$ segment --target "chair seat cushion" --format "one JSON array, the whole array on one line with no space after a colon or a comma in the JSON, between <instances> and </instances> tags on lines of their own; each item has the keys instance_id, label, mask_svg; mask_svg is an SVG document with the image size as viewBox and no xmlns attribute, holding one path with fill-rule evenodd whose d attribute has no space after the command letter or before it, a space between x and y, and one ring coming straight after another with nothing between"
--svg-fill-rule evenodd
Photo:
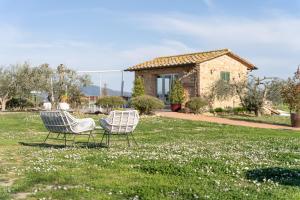
<instances>
[{"instance_id":1,"label":"chair seat cushion","mask_svg":"<svg viewBox=\"0 0 300 200\"><path fill-rule=\"evenodd\" d=\"M74 132L79 133L87 131L91 131L95 129L96 126L94 120L91 118L87 118L83 119L76 119L77 123L73 128Z\"/></svg>"}]
</instances>

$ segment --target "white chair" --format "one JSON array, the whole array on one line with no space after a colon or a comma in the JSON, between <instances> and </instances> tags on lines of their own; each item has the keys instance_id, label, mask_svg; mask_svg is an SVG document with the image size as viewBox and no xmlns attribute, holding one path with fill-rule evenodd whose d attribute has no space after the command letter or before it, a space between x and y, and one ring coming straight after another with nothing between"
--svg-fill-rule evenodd
<instances>
[{"instance_id":1,"label":"white chair","mask_svg":"<svg viewBox=\"0 0 300 200\"><path fill-rule=\"evenodd\" d=\"M61 110L65 110L66 111L70 110L70 105L68 103L62 102L58 104L57 109Z\"/></svg>"},{"instance_id":2,"label":"white chair","mask_svg":"<svg viewBox=\"0 0 300 200\"><path fill-rule=\"evenodd\" d=\"M60 134L64 134L64 138L65 146L67 141L73 141L73 146L75 143L75 137L78 135L87 135L89 136L88 140L88 144L91 136L92 136L94 141L95 141L94 137L92 133L96 126L94 120L90 118L81 119L77 119L74 117L69 113L65 111L42 111L40 114L42 120L46 128L49 132L47 136L44 141L44 143L45 143L47 139L59 139ZM73 140L67 140L66 137L67 133L68 134L74 135ZM56 138L49 138L50 133L56 133L58 134Z\"/></svg>"},{"instance_id":3,"label":"white chair","mask_svg":"<svg viewBox=\"0 0 300 200\"><path fill-rule=\"evenodd\" d=\"M129 135L131 135L133 140L137 146L137 143L135 139L132 134L136 127L139 121L139 116L138 111L134 110L129 110L131 111L112 111L110 112L108 117L106 118L100 119L100 124L103 129L104 129L104 133L101 141L101 145L104 138L105 136L106 138L106 144L108 148L110 144L110 136L113 135L125 135L127 139L128 145L129 146L130 146Z\"/></svg>"},{"instance_id":4,"label":"white chair","mask_svg":"<svg viewBox=\"0 0 300 200\"><path fill-rule=\"evenodd\" d=\"M43 106L44 110L49 111L51 111L52 107L52 106L51 102L46 102L42 104L44 105Z\"/></svg>"}]
</instances>

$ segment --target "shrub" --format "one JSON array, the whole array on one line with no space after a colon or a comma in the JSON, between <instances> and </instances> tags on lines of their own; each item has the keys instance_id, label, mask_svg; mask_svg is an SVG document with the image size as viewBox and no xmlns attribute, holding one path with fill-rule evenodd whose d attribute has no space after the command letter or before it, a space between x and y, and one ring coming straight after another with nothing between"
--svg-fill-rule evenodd
<instances>
[{"instance_id":1,"label":"shrub","mask_svg":"<svg viewBox=\"0 0 300 200\"><path fill-rule=\"evenodd\" d=\"M13 98L7 102L7 107L10 109L17 109L15 108L22 110L25 108L30 108L34 107L34 103L31 101L27 99L23 98Z\"/></svg>"},{"instance_id":2,"label":"shrub","mask_svg":"<svg viewBox=\"0 0 300 200\"><path fill-rule=\"evenodd\" d=\"M225 107L224 112L228 114L233 113L233 108L231 107Z\"/></svg>"},{"instance_id":3,"label":"shrub","mask_svg":"<svg viewBox=\"0 0 300 200\"><path fill-rule=\"evenodd\" d=\"M243 107L237 107L233 108L233 113L235 114L239 114L244 112L247 110Z\"/></svg>"},{"instance_id":4,"label":"shrub","mask_svg":"<svg viewBox=\"0 0 300 200\"><path fill-rule=\"evenodd\" d=\"M126 102L122 97L116 96L103 96L105 97L101 97L97 100L96 105L106 108L119 108L125 104L126 104Z\"/></svg>"},{"instance_id":5,"label":"shrub","mask_svg":"<svg viewBox=\"0 0 300 200\"><path fill-rule=\"evenodd\" d=\"M136 78L134 82L134 89L133 87L132 97L134 97L141 96L145 94L144 82L143 78L139 76L139 77Z\"/></svg>"},{"instance_id":6,"label":"shrub","mask_svg":"<svg viewBox=\"0 0 300 200\"><path fill-rule=\"evenodd\" d=\"M221 113L224 112L224 109L220 107L216 108L213 110L217 113Z\"/></svg>"},{"instance_id":7,"label":"shrub","mask_svg":"<svg viewBox=\"0 0 300 200\"><path fill-rule=\"evenodd\" d=\"M198 113L202 113L205 109L205 108L208 104L208 102L204 99L200 97L194 97L190 99L186 104L186 105L190 110L192 112L196 114Z\"/></svg>"},{"instance_id":8,"label":"shrub","mask_svg":"<svg viewBox=\"0 0 300 200\"><path fill-rule=\"evenodd\" d=\"M131 99L131 106L140 112L140 114L151 114L152 111L156 109L161 109L165 106L164 105L163 101L162 101L157 98L150 96L146 95L142 95L142 96L135 97Z\"/></svg>"},{"instance_id":9,"label":"shrub","mask_svg":"<svg viewBox=\"0 0 300 200\"><path fill-rule=\"evenodd\" d=\"M185 97L184 93L184 89L180 81L178 80L174 80L172 84L172 86L170 96L170 100L171 104L180 104L184 102Z\"/></svg>"}]
</instances>

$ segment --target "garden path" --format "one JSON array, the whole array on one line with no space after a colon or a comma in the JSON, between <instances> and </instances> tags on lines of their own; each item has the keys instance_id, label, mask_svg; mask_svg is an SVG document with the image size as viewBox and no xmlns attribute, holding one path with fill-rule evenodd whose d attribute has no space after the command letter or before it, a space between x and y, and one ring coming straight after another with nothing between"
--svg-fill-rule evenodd
<instances>
[{"instance_id":1,"label":"garden path","mask_svg":"<svg viewBox=\"0 0 300 200\"><path fill-rule=\"evenodd\" d=\"M222 124L251 127L256 128L275 129L280 129L289 130L300 131L300 128L295 128L288 126L271 124L254 122L250 122L246 121L229 119L219 117L202 115L200 114L191 114L174 112L162 111L158 112L155 113L159 116L171 118L182 119L197 121L202 121L215 123Z\"/></svg>"}]
</instances>

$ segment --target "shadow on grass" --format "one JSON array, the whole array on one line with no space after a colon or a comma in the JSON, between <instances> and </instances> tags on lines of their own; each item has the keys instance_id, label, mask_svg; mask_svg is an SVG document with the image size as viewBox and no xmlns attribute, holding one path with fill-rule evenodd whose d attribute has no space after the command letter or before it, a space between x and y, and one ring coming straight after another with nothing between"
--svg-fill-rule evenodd
<instances>
[{"instance_id":1,"label":"shadow on grass","mask_svg":"<svg viewBox=\"0 0 300 200\"><path fill-rule=\"evenodd\" d=\"M300 169L291 169L275 167L276 168L264 168L260 169L250 170L246 172L246 178L252 180L259 181L257 182L262 182L270 180L279 184L284 185L292 186L296 186L300 187Z\"/></svg>"},{"instance_id":2,"label":"shadow on grass","mask_svg":"<svg viewBox=\"0 0 300 200\"><path fill-rule=\"evenodd\" d=\"M39 143L35 143L19 142L20 145L27 146L35 147L48 148L52 148L59 149L71 147L80 148L105 148L107 147L103 144L97 143L93 144L95 143L80 142L76 142L75 145L66 145L66 146L61 144L57 144Z\"/></svg>"}]
</instances>

